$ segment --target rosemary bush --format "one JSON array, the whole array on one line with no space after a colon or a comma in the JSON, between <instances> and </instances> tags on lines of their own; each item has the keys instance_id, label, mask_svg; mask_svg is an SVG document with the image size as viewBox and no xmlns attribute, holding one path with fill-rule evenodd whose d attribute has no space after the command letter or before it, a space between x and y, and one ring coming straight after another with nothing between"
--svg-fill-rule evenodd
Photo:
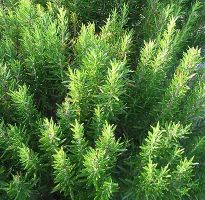
<instances>
[{"instance_id":1,"label":"rosemary bush","mask_svg":"<svg viewBox=\"0 0 205 200\"><path fill-rule=\"evenodd\" d=\"M0 17L0 136L0 198L4 200L62 200L66 199L77 200L100 200L119 199L166 200L205 199L205 175L203 154L205 147L205 88L203 58L205 31L205 3L201 1L181 1L149 0L145 2L140 0L119 1L77 0L68 1L62 0L45 1L41 0L5 0L1 2Z\"/></svg>"}]
</instances>

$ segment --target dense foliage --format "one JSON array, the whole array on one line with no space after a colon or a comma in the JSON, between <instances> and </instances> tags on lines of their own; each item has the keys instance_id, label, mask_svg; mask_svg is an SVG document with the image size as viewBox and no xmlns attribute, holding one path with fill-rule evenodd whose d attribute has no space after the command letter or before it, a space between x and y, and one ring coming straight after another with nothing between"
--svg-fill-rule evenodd
<instances>
[{"instance_id":1,"label":"dense foliage","mask_svg":"<svg viewBox=\"0 0 205 200\"><path fill-rule=\"evenodd\" d=\"M0 2L0 129L0 200L62 200L66 199L77 200L92 200L127 199L154 200L205 199L205 159L203 153L205 149L205 83L204 79L205 5L204 1L180 0L173 1L169 0L51 0L5 0Z\"/></svg>"}]
</instances>

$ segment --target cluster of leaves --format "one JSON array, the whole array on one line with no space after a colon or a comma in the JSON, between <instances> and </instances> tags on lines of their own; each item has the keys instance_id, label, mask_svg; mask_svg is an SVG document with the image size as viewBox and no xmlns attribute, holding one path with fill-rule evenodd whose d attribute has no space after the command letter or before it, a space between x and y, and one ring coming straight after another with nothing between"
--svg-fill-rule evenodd
<instances>
[{"instance_id":1,"label":"cluster of leaves","mask_svg":"<svg viewBox=\"0 0 205 200\"><path fill-rule=\"evenodd\" d=\"M204 124L205 114L205 90L203 58L200 47L203 43L205 18L202 14L205 8L205 2L149 0L145 2L140 0L119 1L57 0L48 1L40 0L3 0L1 5L0 14L0 80L0 153L0 198L20 200L53 199L93 199L98 200L121 199L147 199L151 200L172 199L204 199L205 173L203 165L204 161L203 153L205 146Z\"/></svg>"}]
</instances>

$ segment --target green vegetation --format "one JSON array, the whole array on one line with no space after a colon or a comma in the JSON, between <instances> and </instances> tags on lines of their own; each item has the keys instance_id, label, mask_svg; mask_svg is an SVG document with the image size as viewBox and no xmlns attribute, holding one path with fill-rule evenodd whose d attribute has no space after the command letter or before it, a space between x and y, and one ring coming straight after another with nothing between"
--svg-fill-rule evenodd
<instances>
[{"instance_id":1,"label":"green vegetation","mask_svg":"<svg viewBox=\"0 0 205 200\"><path fill-rule=\"evenodd\" d=\"M205 1L180 0L176 1L166 0L73 0L69 1L65 0L5 0L1 2L0 13L0 175L0 199L5 200L94 200L137 200L193 200L205 200L205 174L203 153L205 148L205 68L203 67L205 34Z\"/></svg>"}]
</instances>

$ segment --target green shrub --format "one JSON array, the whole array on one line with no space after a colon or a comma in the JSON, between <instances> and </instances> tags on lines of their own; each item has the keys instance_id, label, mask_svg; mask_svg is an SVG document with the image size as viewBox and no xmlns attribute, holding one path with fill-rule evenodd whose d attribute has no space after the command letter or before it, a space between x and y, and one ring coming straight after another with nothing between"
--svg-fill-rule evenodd
<instances>
[{"instance_id":1,"label":"green shrub","mask_svg":"<svg viewBox=\"0 0 205 200\"><path fill-rule=\"evenodd\" d=\"M6 0L1 2L0 17L0 129L0 199L29 200L46 199L97 200L120 199L126 200L130 199L155 200L204 199L205 173L203 165L204 161L203 153L205 146L204 124L205 114L205 90L202 48L205 36L204 27L205 18L203 13L205 8L204 1L136 1L132 0L108 1L74 1L55 0L51 1L35 0Z\"/></svg>"}]
</instances>

